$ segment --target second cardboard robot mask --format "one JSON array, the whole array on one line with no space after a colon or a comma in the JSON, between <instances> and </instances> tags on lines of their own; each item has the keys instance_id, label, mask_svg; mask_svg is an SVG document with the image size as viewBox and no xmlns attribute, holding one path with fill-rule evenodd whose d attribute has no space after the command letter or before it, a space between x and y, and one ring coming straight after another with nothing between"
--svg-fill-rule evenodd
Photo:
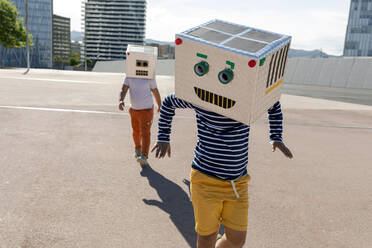
<instances>
[{"instance_id":1,"label":"second cardboard robot mask","mask_svg":"<svg viewBox=\"0 0 372 248\"><path fill-rule=\"evenodd\" d=\"M157 57L158 51L156 47L140 46L129 44L127 48L126 55L127 59L126 60L126 77L135 78L151 79L155 79L156 69Z\"/></svg>"}]
</instances>

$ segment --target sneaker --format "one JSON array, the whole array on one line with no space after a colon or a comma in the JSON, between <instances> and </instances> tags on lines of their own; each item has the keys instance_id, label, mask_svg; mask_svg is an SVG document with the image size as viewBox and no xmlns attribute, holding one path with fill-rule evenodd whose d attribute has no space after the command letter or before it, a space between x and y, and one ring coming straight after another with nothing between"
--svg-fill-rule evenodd
<instances>
[{"instance_id":1,"label":"sneaker","mask_svg":"<svg viewBox=\"0 0 372 248\"><path fill-rule=\"evenodd\" d=\"M138 159L137 157L137 162L139 162L141 166L148 166L149 165L147 161L147 157L145 155L141 155Z\"/></svg>"},{"instance_id":2,"label":"sneaker","mask_svg":"<svg viewBox=\"0 0 372 248\"><path fill-rule=\"evenodd\" d=\"M141 149L136 149L135 152L135 157L137 160L141 157L142 153L141 154Z\"/></svg>"}]
</instances>

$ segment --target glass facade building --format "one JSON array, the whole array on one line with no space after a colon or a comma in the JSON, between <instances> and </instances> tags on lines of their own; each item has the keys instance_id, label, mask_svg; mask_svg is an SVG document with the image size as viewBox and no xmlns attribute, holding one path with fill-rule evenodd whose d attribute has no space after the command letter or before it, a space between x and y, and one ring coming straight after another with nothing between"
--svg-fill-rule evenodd
<instances>
[{"instance_id":1,"label":"glass facade building","mask_svg":"<svg viewBox=\"0 0 372 248\"><path fill-rule=\"evenodd\" d=\"M349 18L346 35L345 41L344 52L344 56L372 56L372 0L351 0L350 7Z\"/></svg>"},{"instance_id":2,"label":"glass facade building","mask_svg":"<svg viewBox=\"0 0 372 248\"><path fill-rule=\"evenodd\" d=\"M52 68L52 32L53 0L28 0L28 12L29 20L28 29L30 34L32 34L33 45L30 49L30 64L31 68ZM5 67L27 67L26 54L26 48L16 49L7 49L0 45L0 66ZM26 25L25 21L26 13L26 0L8 0L16 7L19 12L19 17L24 18L24 26Z\"/></svg>"},{"instance_id":3,"label":"glass facade building","mask_svg":"<svg viewBox=\"0 0 372 248\"><path fill-rule=\"evenodd\" d=\"M83 0L82 9L82 15L83 25L82 29L84 36L82 54L82 58L89 58L93 60L121 60L125 59L125 54L128 44L134 44L143 45L145 36L146 6L146 0Z\"/></svg>"}]
</instances>

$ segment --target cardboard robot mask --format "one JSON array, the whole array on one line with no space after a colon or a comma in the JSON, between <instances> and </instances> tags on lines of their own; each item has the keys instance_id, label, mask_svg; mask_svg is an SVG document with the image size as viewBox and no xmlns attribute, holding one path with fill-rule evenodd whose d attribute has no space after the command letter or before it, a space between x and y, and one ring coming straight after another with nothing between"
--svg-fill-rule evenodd
<instances>
[{"instance_id":1,"label":"cardboard robot mask","mask_svg":"<svg viewBox=\"0 0 372 248\"><path fill-rule=\"evenodd\" d=\"M291 37L287 36L218 20L214 20L176 35L175 92L176 96L204 109L214 112L246 124L251 124L265 113L273 104L280 99L283 80L290 45Z\"/></svg>"},{"instance_id":2,"label":"cardboard robot mask","mask_svg":"<svg viewBox=\"0 0 372 248\"><path fill-rule=\"evenodd\" d=\"M129 44L127 48L126 55L126 77L135 78L151 79L155 79L156 71L157 58L158 52L157 47L145 46L141 46Z\"/></svg>"}]
</instances>

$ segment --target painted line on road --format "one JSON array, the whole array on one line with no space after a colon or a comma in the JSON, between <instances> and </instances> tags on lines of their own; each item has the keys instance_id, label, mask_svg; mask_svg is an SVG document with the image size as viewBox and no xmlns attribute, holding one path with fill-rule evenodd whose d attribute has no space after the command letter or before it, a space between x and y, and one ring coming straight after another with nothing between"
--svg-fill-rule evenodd
<instances>
[{"instance_id":1,"label":"painted line on road","mask_svg":"<svg viewBox=\"0 0 372 248\"><path fill-rule=\"evenodd\" d=\"M307 126L311 127L328 128L332 128L349 129L357 129L372 130L372 127L366 126L350 126L326 125L319 124L313 123L292 123L287 121L284 125L289 126ZM269 123L267 122L260 122L265 124L269 125Z\"/></svg>"},{"instance_id":2,"label":"painted line on road","mask_svg":"<svg viewBox=\"0 0 372 248\"><path fill-rule=\"evenodd\" d=\"M114 115L122 115L129 116L129 112L123 112L121 113L115 112L95 111L85 110L67 109L49 108L33 107L17 106L0 106L0 108L7 109L33 110L40 111L64 112L77 113L99 114ZM286 125L297 126L308 126L326 128L332 128L353 129L359 129L372 130L372 127L354 126L344 126L326 125L306 123L288 123L287 121ZM195 116L176 116L173 118L180 119L195 119Z\"/></svg>"},{"instance_id":3,"label":"painted line on road","mask_svg":"<svg viewBox=\"0 0 372 248\"><path fill-rule=\"evenodd\" d=\"M372 130L372 127L358 126L345 126L327 125L316 124L306 123L287 123L287 125L298 126L308 126L315 127L328 128L332 128L349 129L359 129Z\"/></svg>"},{"instance_id":4,"label":"painted line on road","mask_svg":"<svg viewBox=\"0 0 372 248\"><path fill-rule=\"evenodd\" d=\"M34 78L16 77L0 77L0 79L12 79L23 80L40 81L57 82L73 83L88 84L108 84L108 82L104 82L90 81L70 80L55 79L39 78Z\"/></svg>"},{"instance_id":5,"label":"painted line on road","mask_svg":"<svg viewBox=\"0 0 372 248\"><path fill-rule=\"evenodd\" d=\"M14 109L25 110L44 111L59 112L80 113L97 114L116 115L122 115L129 116L128 110L129 109L125 108L125 112L114 112L96 111L86 110L66 109L52 108L36 107L16 106L0 106L0 108L7 109ZM175 116L176 119L195 119L195 116Z\"/></svg>"},{"instance_id":6,"label":"painted line on road","mask_svg":"<svg viewBox=\"0 0 372 248\"><path fill-rule=\"evenodd\" d=\"M97 111L83 110L67 109L49 108L33 107L15 106L0 106L0 108L11 109L31 110L45 111L62 112L83 113L98 114L119 115L129 115L129 113L123 112L124 113L111 112Z\"/></svg>"}]
</instances>

